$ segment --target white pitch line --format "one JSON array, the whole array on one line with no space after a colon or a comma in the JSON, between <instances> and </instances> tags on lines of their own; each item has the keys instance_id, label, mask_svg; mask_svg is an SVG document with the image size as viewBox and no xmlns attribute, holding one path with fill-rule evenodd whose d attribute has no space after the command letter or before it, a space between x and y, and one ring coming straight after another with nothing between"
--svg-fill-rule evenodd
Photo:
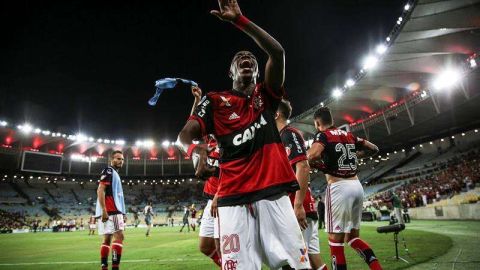
<instances>
[{"instance_id":1,"label":"white pitch line","mask_svg":"<svg viewBox=\"0 0 480 270\"><path fill-rule=\"evenodd\" d=\"M0 266L19 266L40 265L53 265L74 264L98 264L101 262L97 261L61 261L57 262L43 262L21 263L0 263ZM149 262L172 262L187 261L186 259L142 259L138 260L122 260L121 263L128 263ZM188 259L188 261L203 261L203 260L208 261L205 259Z\"/></svg>"}]
</instances>

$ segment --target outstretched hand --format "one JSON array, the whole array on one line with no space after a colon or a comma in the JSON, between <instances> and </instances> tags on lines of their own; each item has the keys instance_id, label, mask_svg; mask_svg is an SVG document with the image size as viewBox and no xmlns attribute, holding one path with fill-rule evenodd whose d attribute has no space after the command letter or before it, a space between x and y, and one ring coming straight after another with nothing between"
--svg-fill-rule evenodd
<instances>
[{"instance_id":1,"label":"outstretched hand","mask_svg":"<svg viewBox=\"0 0 480 270\"><path fill-rule=\"evenodd\" d=\"M196 100L200 100L202 96L202 90L197 86L192 86L191 88L192 94Z\"/></svg>"},{"instance_id":2,"label":"outstretched hand","mask_svg":"<svg viewBox=\"0 0 480 270\"><path fill-rule=\"evenodd\" d=\"M211 10L210 13L215 16L224 21L228 21L231 22L235 21L238 17L242 15L242 13L238 4L236 0L218 0L219 8L219 10Z\"/></svg>"}]
</instances>

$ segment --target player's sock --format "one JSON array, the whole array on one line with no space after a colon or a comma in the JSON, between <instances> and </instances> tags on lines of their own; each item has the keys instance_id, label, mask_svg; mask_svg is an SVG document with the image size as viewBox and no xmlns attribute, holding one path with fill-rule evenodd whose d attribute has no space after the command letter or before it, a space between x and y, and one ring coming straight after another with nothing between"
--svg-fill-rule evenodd
<instances>
[{"instance_id":1,"label":"player's sock","mask_svg":"<svg viewBox=\"0 0 480 270\"><path fill-rule=\"evenodd\" d=\"M345 260L344 249L344 243L342 242L338 242L331 240L329 240L330 252L331 252L332 268L334 270L347 270L346 259Z\"/></svg>"},{"instance_id":2,"label":"player's sock","mask_svg":"<svg viewBox=\"0 0 480 270\"><path fill-rule=\"evenodd\" d=\"M101 258L101 269L103 270L107 270L108 268L108 257L110 249L110 246L105 243L104 242L101 246L100 252Z\"/></svg>"},{"instance_id":3,"label":"player's sock","mask_svg":"<svg viewBox=\"0 0 480 270\"><path fill-rule=\"evenodd\" d=\"M348 243L365 261L369 266L370 270L382 270L382 268L380 264L373 251L368 244L359 238L354 238Z\"/></svg>"},{"instance_id":4,"label":"player's sock","mask_svg":"<svg viewBox=\"0 0 480 270\"><path fill-rule=\"evenodd\" d=\"M217 252L216 250L209 255L209 256L213 261L216 264L221 267L222 266L221 262L221 258Z\"/></svg>"},{"instance_id":5,"label":"player's sock","mask_svg":"<svg viewBox=\"0 0 480 270\"><path fill-rule=\"evenodd\" d=\"M123 246L122 242L121 240L117 240L113 242L112 247L112 270L118 270L119 268L121 257Z\"/></svg>"}]
</instances>

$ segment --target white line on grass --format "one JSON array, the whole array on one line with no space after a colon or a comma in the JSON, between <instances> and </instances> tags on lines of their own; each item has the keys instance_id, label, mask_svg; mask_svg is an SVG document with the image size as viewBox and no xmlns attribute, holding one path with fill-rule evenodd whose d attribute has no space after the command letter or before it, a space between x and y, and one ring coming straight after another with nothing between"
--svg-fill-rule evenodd
<instances>
[{"instance_id":1,"label":"white line on grass","mask_svg":"<svg viewBox=\"0 0 480 270\"><path fill-rule=\"evenodd\" d=\"M43 262L21 263L0 263L0 266L18 266L39 265L53 265L74 264L99 264L99 261L60 261L58 262ZM129 260L122 260L121 263L128 263L149 262L169 262L190 261L208 261L205 259L196 259L190 258L192 259L151 259Z\"/></svg>"}]
</instances>

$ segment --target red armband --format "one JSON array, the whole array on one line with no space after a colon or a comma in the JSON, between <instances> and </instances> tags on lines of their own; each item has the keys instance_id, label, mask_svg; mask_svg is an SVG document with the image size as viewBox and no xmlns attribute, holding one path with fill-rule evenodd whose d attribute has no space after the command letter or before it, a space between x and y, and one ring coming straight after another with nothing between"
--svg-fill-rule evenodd
<instances>
[{"instance_id":1,"label":"red armband","mask_svg":"<svg viewBox=\"0 0 480 270\"><path fill-rule=\"evenodd\" d=\"M234 25L238 28L243 31L245 28L250 22L250 20L244 16L242 15L241 15L234 21Z\"/></svg>"}]
</instances>

